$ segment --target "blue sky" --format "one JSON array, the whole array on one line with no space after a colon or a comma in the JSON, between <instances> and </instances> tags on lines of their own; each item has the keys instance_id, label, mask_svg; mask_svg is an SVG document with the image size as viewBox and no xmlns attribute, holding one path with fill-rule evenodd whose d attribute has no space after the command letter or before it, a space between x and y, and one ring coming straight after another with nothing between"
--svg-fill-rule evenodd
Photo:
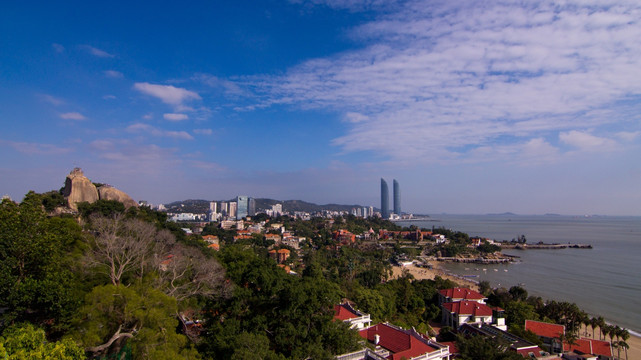
<instances>
[{"instance_id":1,"label":"blue sky","mask_svg":"<svg viewBox=\"0 0 641 360\"><path fill-rule=\"evenodd\" d=\"M67 173L77 165L94 181L109 183L129 193L135 199L157 203L192 198L225 200L240 194L258 197L379 206L379 178L398 179L402 189L404 210L417 213L490 213L494 212L629 215L641 215L641 6L638 1L604 0L549 2L493 1L292 0L250 1L239 0L182 4L157 2L43 2L39 4L9 1L0 3L0 192L19 200L29 189L41 192L60 188Z\"/></svg>"}]
</instances>

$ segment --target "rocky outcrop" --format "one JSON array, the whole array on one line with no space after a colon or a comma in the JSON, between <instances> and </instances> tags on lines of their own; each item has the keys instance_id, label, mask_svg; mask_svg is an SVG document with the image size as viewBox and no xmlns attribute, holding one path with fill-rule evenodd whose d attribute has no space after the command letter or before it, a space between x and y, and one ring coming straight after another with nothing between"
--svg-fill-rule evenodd
<instances>
[{"instance_id":1,"label":"rocky outcrop","mask_svg":"<svg viewBox=\"0 0 641 360\"><path fill-rule=\"evenodd\" d=\"M98 200L113 200L118 201L124 204L126 208L138 205L129 195L109 185L103 185L98 188L85 176L80 168L74 168L66 179L63 194L70 209L77 211L77 203L84 202L92 203Z\"/></svg>"},{"instance_id":2,"label":"rocky outcrop","mask_svg":"<svg viewBox=\"0 0 641 360\"><path fill-rule=\"evenodd\" d=\"M99 195L97 190L93 183L85 176L80 168L74 168L66 178L63 194L69 207L74 210L77 210L77 204L84 201L92 203L99 199Z\"/></svg>"},{"instance_id":3,"label":"rocky outcrop","mask_svg":"<svg viewBox=\"0 0 641 360\"><path fill-rule=\"evenodd\" d=\"M124 204L126 208L132 207L137 207L138 205L129 195L124 192L113 187L108 185L104 185L98 188L99 198L102 200L113 200L118 201Z\"/></svg>"}]
</instances>

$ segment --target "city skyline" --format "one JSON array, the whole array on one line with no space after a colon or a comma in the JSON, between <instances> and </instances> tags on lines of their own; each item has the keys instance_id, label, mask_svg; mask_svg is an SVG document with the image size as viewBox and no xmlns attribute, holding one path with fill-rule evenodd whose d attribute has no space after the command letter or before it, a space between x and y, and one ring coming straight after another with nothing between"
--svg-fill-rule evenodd
<instances>
[{"instance_id":1,"label":"city skyline","mask_svg":"<svg viewBox=\"0 0 641 360\"><path fill-rule=\"evenodd\" d=\"M259 3L242 0L234 2L193 2L188 5L151 2L113 2L108 5L88 2L40 3L3 2L0 6L0 149L0 194L19 200L30 190L41 192L60 189L69 170L80 166L92 181L112 184L136 199L158 204L188 199L233 198L240 194L252 194L258 198L295 199L321 204L379 204L377 177L396 178L403 186L402 210L408 213L484 214L488 213L641 215L641 65L641 4L634 1L567 1L562 3L474 2L335 0L271 0Z\"/></svg>"}]
</instances>

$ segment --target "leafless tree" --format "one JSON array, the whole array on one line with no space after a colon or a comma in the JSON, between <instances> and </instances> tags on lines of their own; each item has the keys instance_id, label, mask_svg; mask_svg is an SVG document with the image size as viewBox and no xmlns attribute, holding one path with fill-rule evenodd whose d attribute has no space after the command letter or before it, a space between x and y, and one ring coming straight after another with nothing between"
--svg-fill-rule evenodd
<instances>
[{"instance_id":1,"label":"leafless tree","mask_svg":"<svg viewBox=\"0 0 641 360\"><path fill-rule=\"evenodd\" d=\"M102 216L96 216L91 219L91 229L94 235L92 246L86 257L87 263L108 276L114 285L120 284L123 276L127 273L138 270L138 276L142 277L153 249L157 243L165 243L174 236L165 230L160 231L152 224L136 219L126 219L122 216L117 215L110 218Z\"/></svg>"},{"instance_id":2,"label":"leafless tree","mask_svg":"<svg viewBox=\"0 0 641 360\"><path fill-rule=\"evenodd\" d=\"M213 296L225 296L229 290L229 287L225 280L225 275L223 267L213 258L207 258L199 248L190 247L180 244L176 244L171 250L171 255L164 257L156 257L156 265L159 275L158 280L160 288L169 295L174 297L180 301L196 295L208 297Z\"/></svg>"}]
</instances>

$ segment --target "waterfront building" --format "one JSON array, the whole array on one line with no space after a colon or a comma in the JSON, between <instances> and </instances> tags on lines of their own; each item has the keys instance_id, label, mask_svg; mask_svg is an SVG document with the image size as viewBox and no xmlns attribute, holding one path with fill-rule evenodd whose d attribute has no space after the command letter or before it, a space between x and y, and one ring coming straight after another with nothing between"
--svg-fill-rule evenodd
<instances>
[{"instance_id":1,"label":"waterfront building","mask_svg":"<svg viewBox=\"0 0 641 360\"><path fill-rule=\"evenodd\" d=\"M393 203L394 213L400 216L401 214L401 197L400 188L399 184L395 178L393 181L393 198L394 196Z\"/></svg>"},{"instance_id":2,"label":"waterfront building","mask_svg":"<svg viewBox=\"0 0 641 360\"><path fill-rule=\"evenodd\" d=\"M377 359L384 358L396 360L404 359L413 360L449 360L450 356L449 347L425 337L419 333L414 329L406 330L400 327L387 323L380 323L360 331L359 335L375 347L374 351L376 356L364 357Z\"/></svg>"},{"instance_id":3,"label":"waterfront building","mask_svg":"<svg viewBox=\"0 0 641 360\"><path fill-rule=\"evenodd\" d=\"M441 305L442 310L442 324L457 329L464 324L472 323L475 324L491 324L493 312L487 305L472 301L459 301L457 302L446 302Z\"/></svg>"},{"instance_id":4,"label":"waterfront building","mask_svg":"<svg viewBox=\"0 0 641 360\"><path fill-rule=\"evenodd\" d=\"M388 219L390 214L389 209L389 191L388 186L386 182L382 177L381 179L381 215L383 219Z\"/></svg>"}]
</instances>

